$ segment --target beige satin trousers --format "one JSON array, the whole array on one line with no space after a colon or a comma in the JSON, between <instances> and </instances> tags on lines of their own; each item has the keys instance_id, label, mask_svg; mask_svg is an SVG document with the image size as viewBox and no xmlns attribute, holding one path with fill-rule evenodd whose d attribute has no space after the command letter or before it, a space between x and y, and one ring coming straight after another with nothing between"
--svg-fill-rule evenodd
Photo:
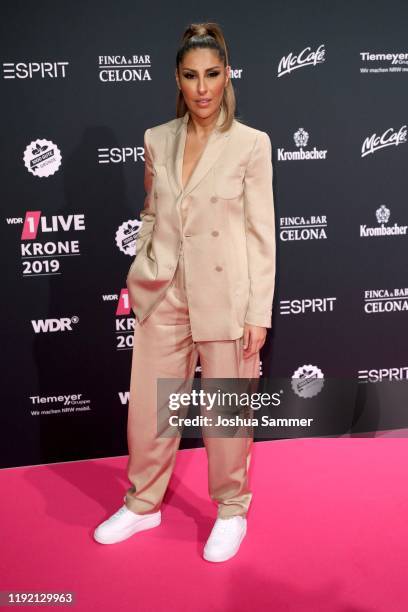
<instances>
[{"instance_id":1,"label":"beige satin trousers","mask_svg":"<svg viewBox=\"0 0 408 612\"><path fill-rule=\"evenodd\" d=\"M243 359L243 338L221 341L192 341L185 281L184 258L181 251L175 276L164 297L152 312L141 324L137 322L135 326L132 358L127 430L129 457L127 468L127 476L132 485L126 492L124 499L126 505L131 511L141 514L156 512L160 509L174 466L181 437L158 437L157 432L157 378L193 379L199 357L201 368L201 376L205 378L259 378L259 352L247 359ZM248 478L253 437L207 437L202 431L208 462L208 484L210 497L217 505L217 517L224 518L239 515L246 516L252 498Z\"/></svg>"}]
</instances>

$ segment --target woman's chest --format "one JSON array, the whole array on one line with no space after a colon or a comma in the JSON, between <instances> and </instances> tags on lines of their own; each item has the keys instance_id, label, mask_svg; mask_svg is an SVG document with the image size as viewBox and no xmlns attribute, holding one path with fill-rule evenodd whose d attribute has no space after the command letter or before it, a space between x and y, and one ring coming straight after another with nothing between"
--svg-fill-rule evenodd
<instances>
[{"instance_id":1,"label":"woman's chest","mask_svg":"<svg viewBox=\"0 0 408 612\"><path fill-rule=\"evenodd\" d=\"M182 158L182 165L181 172L183 189L187 186L188 182L204 153L208 142L208 137L204 139L200 139L191 135L187 135Z\"/></svg>"}]
</instances>

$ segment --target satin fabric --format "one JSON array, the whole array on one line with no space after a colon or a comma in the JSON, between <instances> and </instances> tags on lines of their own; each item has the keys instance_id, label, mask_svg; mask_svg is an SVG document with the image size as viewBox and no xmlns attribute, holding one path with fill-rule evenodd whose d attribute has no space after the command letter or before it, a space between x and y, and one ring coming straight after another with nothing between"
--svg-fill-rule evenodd
<instances>
[{"instance_id":1,"label":"satin fabric","mask_svg":"<svg viewBox=\"0 0 408 612\"><path fill-rule=\"evenodd\" d=\"M220 128L226 113L221 109L215 128L210 134L203 152L185 186L182 185L182 165L187 136L189 114L145 130L144 140L145 162L145 203L140 215L142 224L136 236L136 254L128 273L126 281L131 308L140 323L151 314L163 297L172 281L183 241L184 256L192 336L195 341L233 340L242 337L245 323L272 328L272 309L275 281L275 222L272 180L272 145L267 133L248 126L235 119L229 129L222 132ZM185 205L191 210L186 223L182 227L180 211Z\"/></svg>"},{"instance_id":2,"label":"satin fabric","mask_svg":"<svg viewBox=\"0 0 408 612\"><path fill-rule=\"evenodd\" d=\"M181 248L175 275L163 298L153 312L142 322L135 325L131 372L127 433L129 456L127 474L132 486L126 491L125 503L130 510L139 514L153 513L160 509L175 463L180 437L161 437L157 435L157 378L193 379L199 358L202 378L259 378L260 352L247 359L243 359L243 339L207 341L193 341L189 311L184 263L184 249ZM252 497L248 480L248 474L253 440L252 436L223 438L207 436L202 432L208 460L208 484L210 497L217 505L217 517L226 518L236 515L246 516ZM187 210L184 203L182 218L186 222Z\"/></svg>"}]
</instances>

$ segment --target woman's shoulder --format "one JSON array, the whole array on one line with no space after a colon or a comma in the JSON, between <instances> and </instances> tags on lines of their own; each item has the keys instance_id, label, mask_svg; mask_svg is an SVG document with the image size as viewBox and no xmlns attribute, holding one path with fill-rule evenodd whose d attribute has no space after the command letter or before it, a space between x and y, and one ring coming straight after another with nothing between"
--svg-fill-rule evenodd
<instances>
[{"instance_id":1,"label":"woman's shoulder","mask_svg":"<svg viewBox=\"0 0 408 612\"><path fill-rule=\"evenodd\" d=\"M151 152L155 155L153 156L162 155L164 152L167 134L176 130L183 118L176 118L153 126L145 130L144 139Z\"/></svg>"},{"instance_id":2,"label":"woman's shoulder","mask_svg":"<svg viewBox=\"0 0 408 612\"><path fill-rule=\"evenodd\" d=\"M235 118L233 123L234 125L234 131L237 136L238 137L249 146L254 145L258 142L269 144L270 142L270 137L267 131L256 128L249 125L245 123L239 118Z\"/></svg>"},{"instance_id":3,"label":"woman's shoulder","mask_svg":"<svg viewBox=\"0 0 408 612\"><path fill-rule=\"evenodd\" d=\"M164 132L169 130L173 130L177 128L183 120L181 116L180 118L174 118L165 122L152 126L145 131L149 132L153 136L160 135Z\"/></svg>"},{"instance_id":4,"label":"woman's shoulder","mask_svg":"<svg viewBox=\"0 0 408 612\"><path fill-rule=\"evenodd\" d=\"M241 117L234 117L230 130L230 135L233 136L235 141L239 141L240 146L245 146L251 148L257 143L270 144L270 138L268 132L254 127L244 122ZM184 120L182 116L177 118L173 118L165 122L152 126L146 130L145 135L149 142L153 144L163 142L163 136L169 132L176 132Z\"/></svg>"}]
</instances>

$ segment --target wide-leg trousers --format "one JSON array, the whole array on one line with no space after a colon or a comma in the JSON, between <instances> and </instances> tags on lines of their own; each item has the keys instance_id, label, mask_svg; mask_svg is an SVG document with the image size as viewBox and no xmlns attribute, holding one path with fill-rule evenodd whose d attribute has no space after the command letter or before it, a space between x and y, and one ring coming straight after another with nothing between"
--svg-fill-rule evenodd
<instances>
[{"instance_id":1,"label":"wide-leg trousers","mask_svg":"<svg viewBox=\"0 0 408 612\"><path fill-rule=\"evenodd\" d=\"M243 337L233 340L193 342L191 330L185 280L184 258L182 250L172 283L158 305L144 321L135 325L131 372L127 433L129 456L127 468L127 476L132 485L126 492L124 499L127 508L139 514L153 513L160 509L174 466L180 442L180 436L162 437L157 434L158 407L157 402L157 378L193 379L199 357L202 378L259 378L259 352L246 359L243 358ZM253 437L224 437L206 436L202 431L208 462L208 486L210 498L217 504L217 517L224 518L239 515L246 516L252 498L248 475Z\"/></svg>"}]
</instances>

